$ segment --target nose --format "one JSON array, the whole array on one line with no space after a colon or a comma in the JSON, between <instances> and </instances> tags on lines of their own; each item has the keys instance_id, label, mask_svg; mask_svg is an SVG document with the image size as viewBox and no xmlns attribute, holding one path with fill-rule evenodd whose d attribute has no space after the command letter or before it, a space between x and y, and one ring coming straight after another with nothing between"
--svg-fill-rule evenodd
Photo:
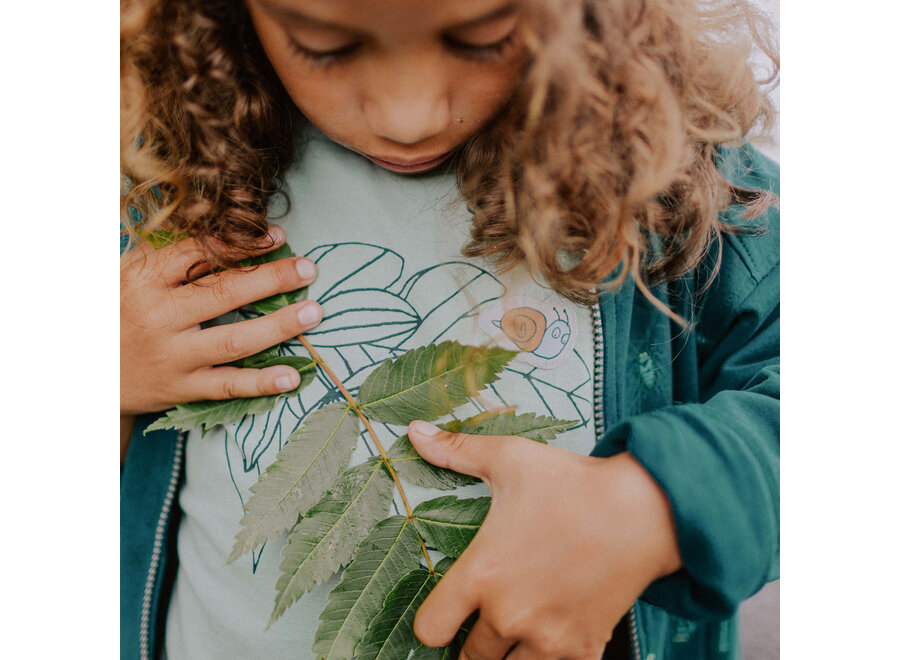
<instances>
[{"instance_id":1,"label":"nose","mask_svg":"<svg viewBox=\"0 0 900 660\"><path fill-rule=\"evenodd\" d=\"M363 111L370 130L381 138L405 145L411 145L422 142L444 131L450 123L450 107L449 90L442 75L438 63L424 58L416 58L412 52L403 56L384 62L368 76L368 90L363 102Z\"/></svg>"}]
</instances>

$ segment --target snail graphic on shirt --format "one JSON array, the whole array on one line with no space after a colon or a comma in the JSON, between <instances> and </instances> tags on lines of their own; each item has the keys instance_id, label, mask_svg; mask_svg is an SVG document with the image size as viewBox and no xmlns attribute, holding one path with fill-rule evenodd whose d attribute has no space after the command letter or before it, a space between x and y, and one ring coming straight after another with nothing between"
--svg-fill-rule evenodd
<instances>
[{"instance_id":1,"label":"snail graphic on shirt","mask_svg":"<svg viewBox=\"0 0 900 660\"><path fill-rule=\"evenodd\" d=\"M516 307L505 312L501 320L492 321L493 325L501 329L506 336L520 349L541 358L551 359L559 355L563 351L571 336L571 329L567 311L563 310L565 320L556 308L553 309L558 318L548 325L546 316L540 311L529 307Z\"/></svg>"}]
</instances>

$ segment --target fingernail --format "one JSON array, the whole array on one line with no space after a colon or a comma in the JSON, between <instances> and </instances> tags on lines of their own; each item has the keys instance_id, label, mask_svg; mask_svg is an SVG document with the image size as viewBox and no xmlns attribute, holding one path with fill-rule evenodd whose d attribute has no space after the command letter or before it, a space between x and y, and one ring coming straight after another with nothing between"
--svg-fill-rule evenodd
<instances>
[{"instance_id":1,"label":"fingernail","mask_svg":"<svg viewBox=\"0 0 900 660\"><path fill-rule=\"evenodd\" d=\"M316 266L310 259L301 258L296 261L296 269L301 278L306 279L313 279L316 275Z\"/></svg>"},{"instance_id":2,"label":"fingernail","mask_svg":"<svg viewBox=\"0 0 900 660\"><path fill-rule=\"evenodd\" d=\"M321 307L315 303L309 303L302 306L298 311L298 318L301 323L305 325L311 325L320 321L322 314Z\"/></svg>"},{"instance_id":3,"label":"fingernail","mask_svg":"<svg viewBox=\"0 0 900 660\"><path fill-rule=\"evenodd\" d=\"M428 422L422 421L414 421L411 425L416 433L428 437L436 436L440 431L438 427Z\"/></svg>"},{"instance_id":4,"label":"fingernail","mask_svg":"<svg viewBox=\"0 0 900 660\"><path fill-rule=\"evenodd\" d=\"M268 230L268 235L271 240L276 244L277 244L283 241L285 237L284 231L280 226L271 225Z\"/></svg>"},{"instance_id":5,"label":"fingernail","mask_svg":"<svg viewBox=\"0 0 900 660\"><path fill-rule=\"evenodd\" d=\"M296 372L293 374L286 374L277 378L275 384L279 391L290 391L297 387L298 383L298 375Z\"/></svg>"}]
</instances>

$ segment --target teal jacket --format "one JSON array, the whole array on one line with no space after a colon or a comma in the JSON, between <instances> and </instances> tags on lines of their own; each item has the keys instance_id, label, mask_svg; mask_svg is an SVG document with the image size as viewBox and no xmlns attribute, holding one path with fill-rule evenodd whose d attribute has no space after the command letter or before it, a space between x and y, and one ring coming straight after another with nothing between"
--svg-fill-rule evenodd
<instances>
[{"instance_id":1,"label":"teal jacket","mask_svg":"<svg viewBox=\"0 0 900 660\"><path fill-rule=\"evenodd\" d=\"M692 326L686 331L653 308L631 282L599 301L604 335L596 377L602 385L596 404L596 427L605 430L592 454L600 457L627 450L635 456L670 497L685 569L652 584L629 612L630 647L634 660L728 660L741 656L736 616L738 605L779 574L779 213L775 205L752 224L756 231L726 235L695 272L655 292ZM182 477L184 438L171 430L142 434L152 417L140 418L121 475L120 530L121 658L157 658L164 638L165 613L177 559L174 547L178 521L177 493ZM730 182L741 187L779 192L779 168L750 146L721 151L720 167ZM738 206L725 212L728 223L746 225ZM722 268L710 283L709 276L719 256Z\"/></svg>"}]
</instances>

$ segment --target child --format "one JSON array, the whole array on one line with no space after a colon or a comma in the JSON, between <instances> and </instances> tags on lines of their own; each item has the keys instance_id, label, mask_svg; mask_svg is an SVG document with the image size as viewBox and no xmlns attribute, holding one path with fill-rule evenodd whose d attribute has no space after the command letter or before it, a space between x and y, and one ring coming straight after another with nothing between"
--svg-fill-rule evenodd
<instances>
[{"instance_id":1,"label":"child","mask_svg":"<svg viewBox=\"0 0 900 660\"><path fill-rule=\"evenodd\" d=\"M337 577L305 594L267 631L280 545L272 542L225 566L249 490L306 415L334 398L334 388L322 379L265 412L202 434L143 433L154 413L186 401L254 396L295 390L298 374L285 366L258 370L222 366L302 333L352 390L382 361L439 340L515 345L521 352L489 392L458 415L504 404L578 423L547 447L519 437L464 436L413 421L409 438L426 461L484 479L460 495L492 494L491 510L476 538L418 609L414 632L426 646L446 645L472 613L479 613L459 657L474 660L626 657L661 660L737 657L739 646L734 615L739 603L778 575L778 238L775 167L749 146L726 148L768 117L770 107L746 62L747 50L737 24L760 28L743 2L717 6L683 0L526 1L348 0L134 1L124 6L122 46L124 221L145 233L161 224L192 237L156 251L142 240L122 258L122 657L225 658L352 657L353 647L322 650L314 632ZM233 311L261 298L310 284L309 299L263 317ZM286 242L302 257L281 259L252 270L217 271ZM375 453L364 434L353 461ZM401 436L407 429L380 424L381 437ZM436 494L409 487L415 503Z\"/></svg>"}]
</instances>

